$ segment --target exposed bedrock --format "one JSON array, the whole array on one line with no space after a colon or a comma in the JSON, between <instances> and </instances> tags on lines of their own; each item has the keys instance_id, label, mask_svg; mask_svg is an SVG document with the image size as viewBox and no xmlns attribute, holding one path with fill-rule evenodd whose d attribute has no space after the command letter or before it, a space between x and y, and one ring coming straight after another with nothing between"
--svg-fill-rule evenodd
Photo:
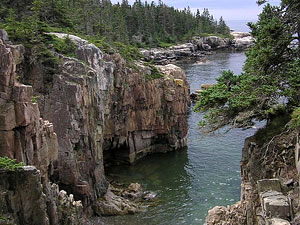
<instances>
[{"instance_id":1,"label":"exposed bedrock","mask_svg":"<svg viewBox=\"0 0 300 225\"><path fill-rule=\"evenodd\" d=\"M187 124L186 114L187 114L189 102L189 88L183 71L178 67L173 65L159 66L158 68L165 76L160 79L146 80L144 76L151 76L151 72L147 66L139 65L139 72L130 71L126 71L124 62L118 55L114 60L117 65L115 70L114 77L115 84L111 93L110 111L105 116L104 139L104 154L109 157L115 162L122 161L126 161L131 163L149 153L161 152L165 152L182 148L186 146Z\"/></svg>"},{"instance_id":2,"label":"exposed bedrock","mask_svg":"<svg viewBox=\"0 0 300 225\"><path fill-rule=\"evenodd\" d=\"M267 124L267 127L260 130L253 136L246 139L241 162L241 200L234 205L226 207L216 207L210 210L206 219L207 225L225 225L229 224L250 225L280 225L299 224L299 189L298 174L295 162L295 153L299 147L296 140L299 132L295 130L282 131L286 120L283 116Z\"/></svg>"},{"instance_id":3,"label":"exposed bedrock","mask_svg":"<svg viewBox=\"0 0 300 225\"><path fill-rule=\"evenodd\" d=\"M146 61L152 61L157 64L166 64L173 61L178 60L195 59L199 59L210 53L209 50L225 49L229 49L244 50L250 47L254 42L254 40L250 33L244 32L231 32L233 39L227 38L223 38L215 36L199 37L193 37L193 39L188 41L185 43L173 46L166 48L154 48L149 50L147 49L142 49L141 52L144 57Z\"/></svg>"},{"instance_id":4,"label":"exposed bedrock","mask_svg":"<svg viewBox=\"0 0 300 225\"><path fill-rule=\"evenodd\" d=\"M0 39L0 147L0 156L14 158L19 162L23 162L28 165L35 165L35 167L31 166L15 171L9 171L4 169L0 169L0 223L29 225L34 224L45 225L49 224L53 225L60 224L81 224L82 208L82 203L74 201L72 195L68 195L63 191L59 191L58 185L49 183L49 177L53 176L54 164L58 157L58 146L57 137L53 130L53 125L47 121L40 118L40 112L34 96L32 86L22 84L17 81L16 67L23 60L24 48L19 45L15 46L6 43ZM5 33L2 29L2 38Z\"/></svg>"},{"instance_id":5,"label":"exposed bedrock","mask_svg":"<svg viewBox=\"0 0 300 225\"><path fill-rule=\"evenodd\" d=\"M156 152L164 152L179 149L186 146L187 124L186 116L190 102L189 97L189 87L184 73L179 67L172 65L160 66L157 70L150 66L146 66L141 62L131 68L119 54L105 55L94 45L73 35L68 36L77 44L76 59L57 54L60 60L60 64L56 73L46 81L42 66L38 65L25 69L26 73L21 74L23 80L33 86L34 94L40 96L38 100L42 117L50 121L53 125L54 130L57 135L58 147L58 157L54 164L51 180L57 183L64 190L75 195L75 200L81 200L87 213L91 215L96 202L107 192L108 186L104 172L104 164L131 163L145 155ZM62 34L54 34L62 39L68 35ZM158 71L163 74L160 78L156 78Z\"/></svg>"}]
</instances>

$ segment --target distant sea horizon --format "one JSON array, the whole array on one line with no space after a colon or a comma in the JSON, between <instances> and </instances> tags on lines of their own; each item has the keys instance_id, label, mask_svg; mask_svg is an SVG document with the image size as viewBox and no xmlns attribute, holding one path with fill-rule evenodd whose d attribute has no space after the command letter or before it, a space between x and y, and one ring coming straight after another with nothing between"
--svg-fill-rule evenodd
<instances>
[{"instance_id":1,"label":"distant sea horizon","mask_svg":"<svg viewBox=\"0 0 300 225\"><path fill-rule=\"evenodd\" d=\"M250 30L248 26L247 25L248 22L254 22L256 21L246 20L226 20L226 24L230 27L231 30L242 32L249 32Z\"/></svg>"}]
</instances>

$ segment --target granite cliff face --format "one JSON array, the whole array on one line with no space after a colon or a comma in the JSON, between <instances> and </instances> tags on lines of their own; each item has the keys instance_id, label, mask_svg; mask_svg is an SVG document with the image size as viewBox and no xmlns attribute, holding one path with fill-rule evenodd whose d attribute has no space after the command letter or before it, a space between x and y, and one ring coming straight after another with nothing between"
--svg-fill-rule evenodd
<instances>
[{"instance_id":1,"label":"granite cliff face","mask_svg":"<svg viewBox=\"0 0 300 225\"><path fill-rule=\"evenodd\" d=\"M57 159L57 139L56 135L53 131L53 125L47 121L40 119L40 113L37 104L32 102L33 90L31 86L21 84L16 81L16 65L21 62L24 51L24 47L20 46L5 45L1 39L0 41L0 64L1 68L0 75L0 94L1 92L0 101L0 151L2 156L14 158L27 164L36 165L41 171L42 175L46 178L48 177L48 168L52 166L53 161Z\"/></svg>"},{"instance_id":2,"label":"granite cliff face","mask_svg":"<svg viewBox=\"0 0 300 225\"><path fill-rule=\"evenodd\" d=\"M274 121L265 128L260 130L253 136L246 139L241 162L241 175L242 179L241 188L241 201L231 206L225 207L218 206L210 210L206 219L207 225L225 225L229 224L250 225L280 225L299 224L299 177L297 166L298 162L295 158L299 153L299 144L298 140L299 132L296 130L286 130L280 133L277 125L271 125ZM285 120L280 117L279 120Z\"/></svg>"},{"instance_id":3,"label":"granite cliff face","mask_svg":"<svg viewBox=\"0 0 300 225\"><path fill-rule=\"evenodd\" d=\"M110 162L127 161L131 163L149 153L159 152L163 152L180 149L186 146L187 124L186 116L189 104L189 88L183 71L178 67L173 65L159 66L158 70L164 74L164 78L147 80L147 76L151 77L152 72L148 66L139 65L139 71L130 71L126 70L125 62L117 55L107 60L116 62L116 69L114 75L115 84L111 93L112 99L110 103L110 113L105 115L104 140L104 154Z\"/></svg>"},{"instance_id":4,"label":"granite cliff face","mask_svg":"<svg viewBox=\"0 0 300 225\"><path fill-rule=\"evenodd\" d=\"M35 166L28 167L15 171L8 171L4 169L0 169L0 222L7 224L39 224L44 225L53 224L81 224L82 220L82 203L74 201L72 195L67 195L65 191L60 191L57 185L51 184L49 179L53 174L54 168L54 164L58 158L58 146L57 137L53 130L53 125L47 121L40 118L40 112L38 106L34 101L33 91L32 86L20 84L16 79L16 71L17 65L23 60L24 48L21 46L16 46L5 43L0 39L0 124L0 156L4 156L17 159L18 162L23 162L26 164Z\"/></svg>"},{"instance_id":5,"label":"granite cliff face","mask_svg":"<svg viewBox=\"0 0 300 225\"><path fill-rule=\"evenodd\" d=\"M83 209L85 215L92 215L103 210L99 209L98 201L107 191L109 185L105 178L104 164L110 165L126 162L130 163L150 153L174 150L186 147L187 121L186 116L189 104L189 89L184 73L180 68L173 65L162 66L156 69L141 62L134 69L127 66L125 61L119 54L105 55L94 45L71 34L69 38L77 45L76 58L71 58L55 53L59 60L59 67L51 78L47 80L41 64L35 64L33 68L25 64L16 65L22 62L23 47L0 43L1 83L1 136L0 155L14 158L27 164L36 166L40 171L40 176L43 189L42 193L46 194L48 219L44 224L59 224L62 218L76 218L74 214L80 217ZM74 207L61 214L59 200L61 195ZM22 85L15 81L16 69L22 81L32 86ZM69 197L66 193L74 195L74 199L82 201L79 205L75 204L73 197ZM60 38L65 38L66 34L53 34ZM59 191L57 186L65 191ZM32 102L37 100L39 104ZM49 181L56 183L52 185Z\"/></svg>"}]
</instances>

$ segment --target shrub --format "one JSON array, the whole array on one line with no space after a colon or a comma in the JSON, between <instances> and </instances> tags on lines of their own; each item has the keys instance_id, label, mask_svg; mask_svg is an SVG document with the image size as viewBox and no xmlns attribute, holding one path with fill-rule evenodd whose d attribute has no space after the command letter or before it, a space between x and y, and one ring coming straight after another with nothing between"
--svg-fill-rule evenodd
<instances>
[{"instance_id":1,"label":"shrub","mask_svg":"<svg viewBox=\"0 0 300 225\"><path fill-rule=\"evenodd\" d=\"M295 109L292 114L291 127L294 128L299 128L300 126L300 107L299 107Z\"/></svg>"},{"instance_id":2,"label":"shrub","mask_svg":"<svg viewBox=\"0 0 300 225\"><path fill-rule=\"evenodd\" d=\"M41 97L39 96L32 96L32 100L31 98L32 102L33 103L37 103L39 98Z\"/></svg>"},{"instance_id":3,"label":"shrub","mask_svg":"<svg viewBox=\"0 0 300 225\"><path fill-rule=\"evenodd\" d=\"M150 75L146 74L145 75L145 79L148 80L158 79L163 77L164 76L153 64L149 63L144 63L144 65L150 67L151 71L151 74Z\"/></svg>"},{"instance_id":4,"label":"shrub","mask_svg":"<svg viewBox=\"0 0 300 225\"><path fill-rule=\"evenodd\" d=\"M6 169L12 171L14 171L24 166L24 163L18 163L17 164L16 159L11 159L7 157L0 157L0 169Z\"/></svg>"}]
</instances>

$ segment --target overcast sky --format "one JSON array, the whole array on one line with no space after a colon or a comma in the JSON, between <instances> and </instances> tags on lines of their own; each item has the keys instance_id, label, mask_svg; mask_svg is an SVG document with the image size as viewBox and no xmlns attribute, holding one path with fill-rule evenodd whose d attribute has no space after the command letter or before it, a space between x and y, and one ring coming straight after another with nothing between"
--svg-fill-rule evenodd
<instances>
[{"instance_id":1,"label":"overcast sky","mask_svg":"<svg viewBox=\"0 0 300 225\"><path fill-rule=\"evenodd\" d=\"M212 15L217 19L221 16L223 16L225 20L229 21L230 20L244 20L255 21L257 17L261 10L261 7L257 7L256 0L163 0L164 3L169 6L174 6L175 8L182 9L188 6L190 7L192 11L196 11L198 7L202 12L203 8L208 8ZM268 0L272 4L279 4L281 0ZM110 0L114 3L118 2L118 0ZM129 0L129 3L133 4L134 0ZM149 4L152 0L148 0ZM154 0L155 3L159 1Z\"/></svg>"}]
</instances>

